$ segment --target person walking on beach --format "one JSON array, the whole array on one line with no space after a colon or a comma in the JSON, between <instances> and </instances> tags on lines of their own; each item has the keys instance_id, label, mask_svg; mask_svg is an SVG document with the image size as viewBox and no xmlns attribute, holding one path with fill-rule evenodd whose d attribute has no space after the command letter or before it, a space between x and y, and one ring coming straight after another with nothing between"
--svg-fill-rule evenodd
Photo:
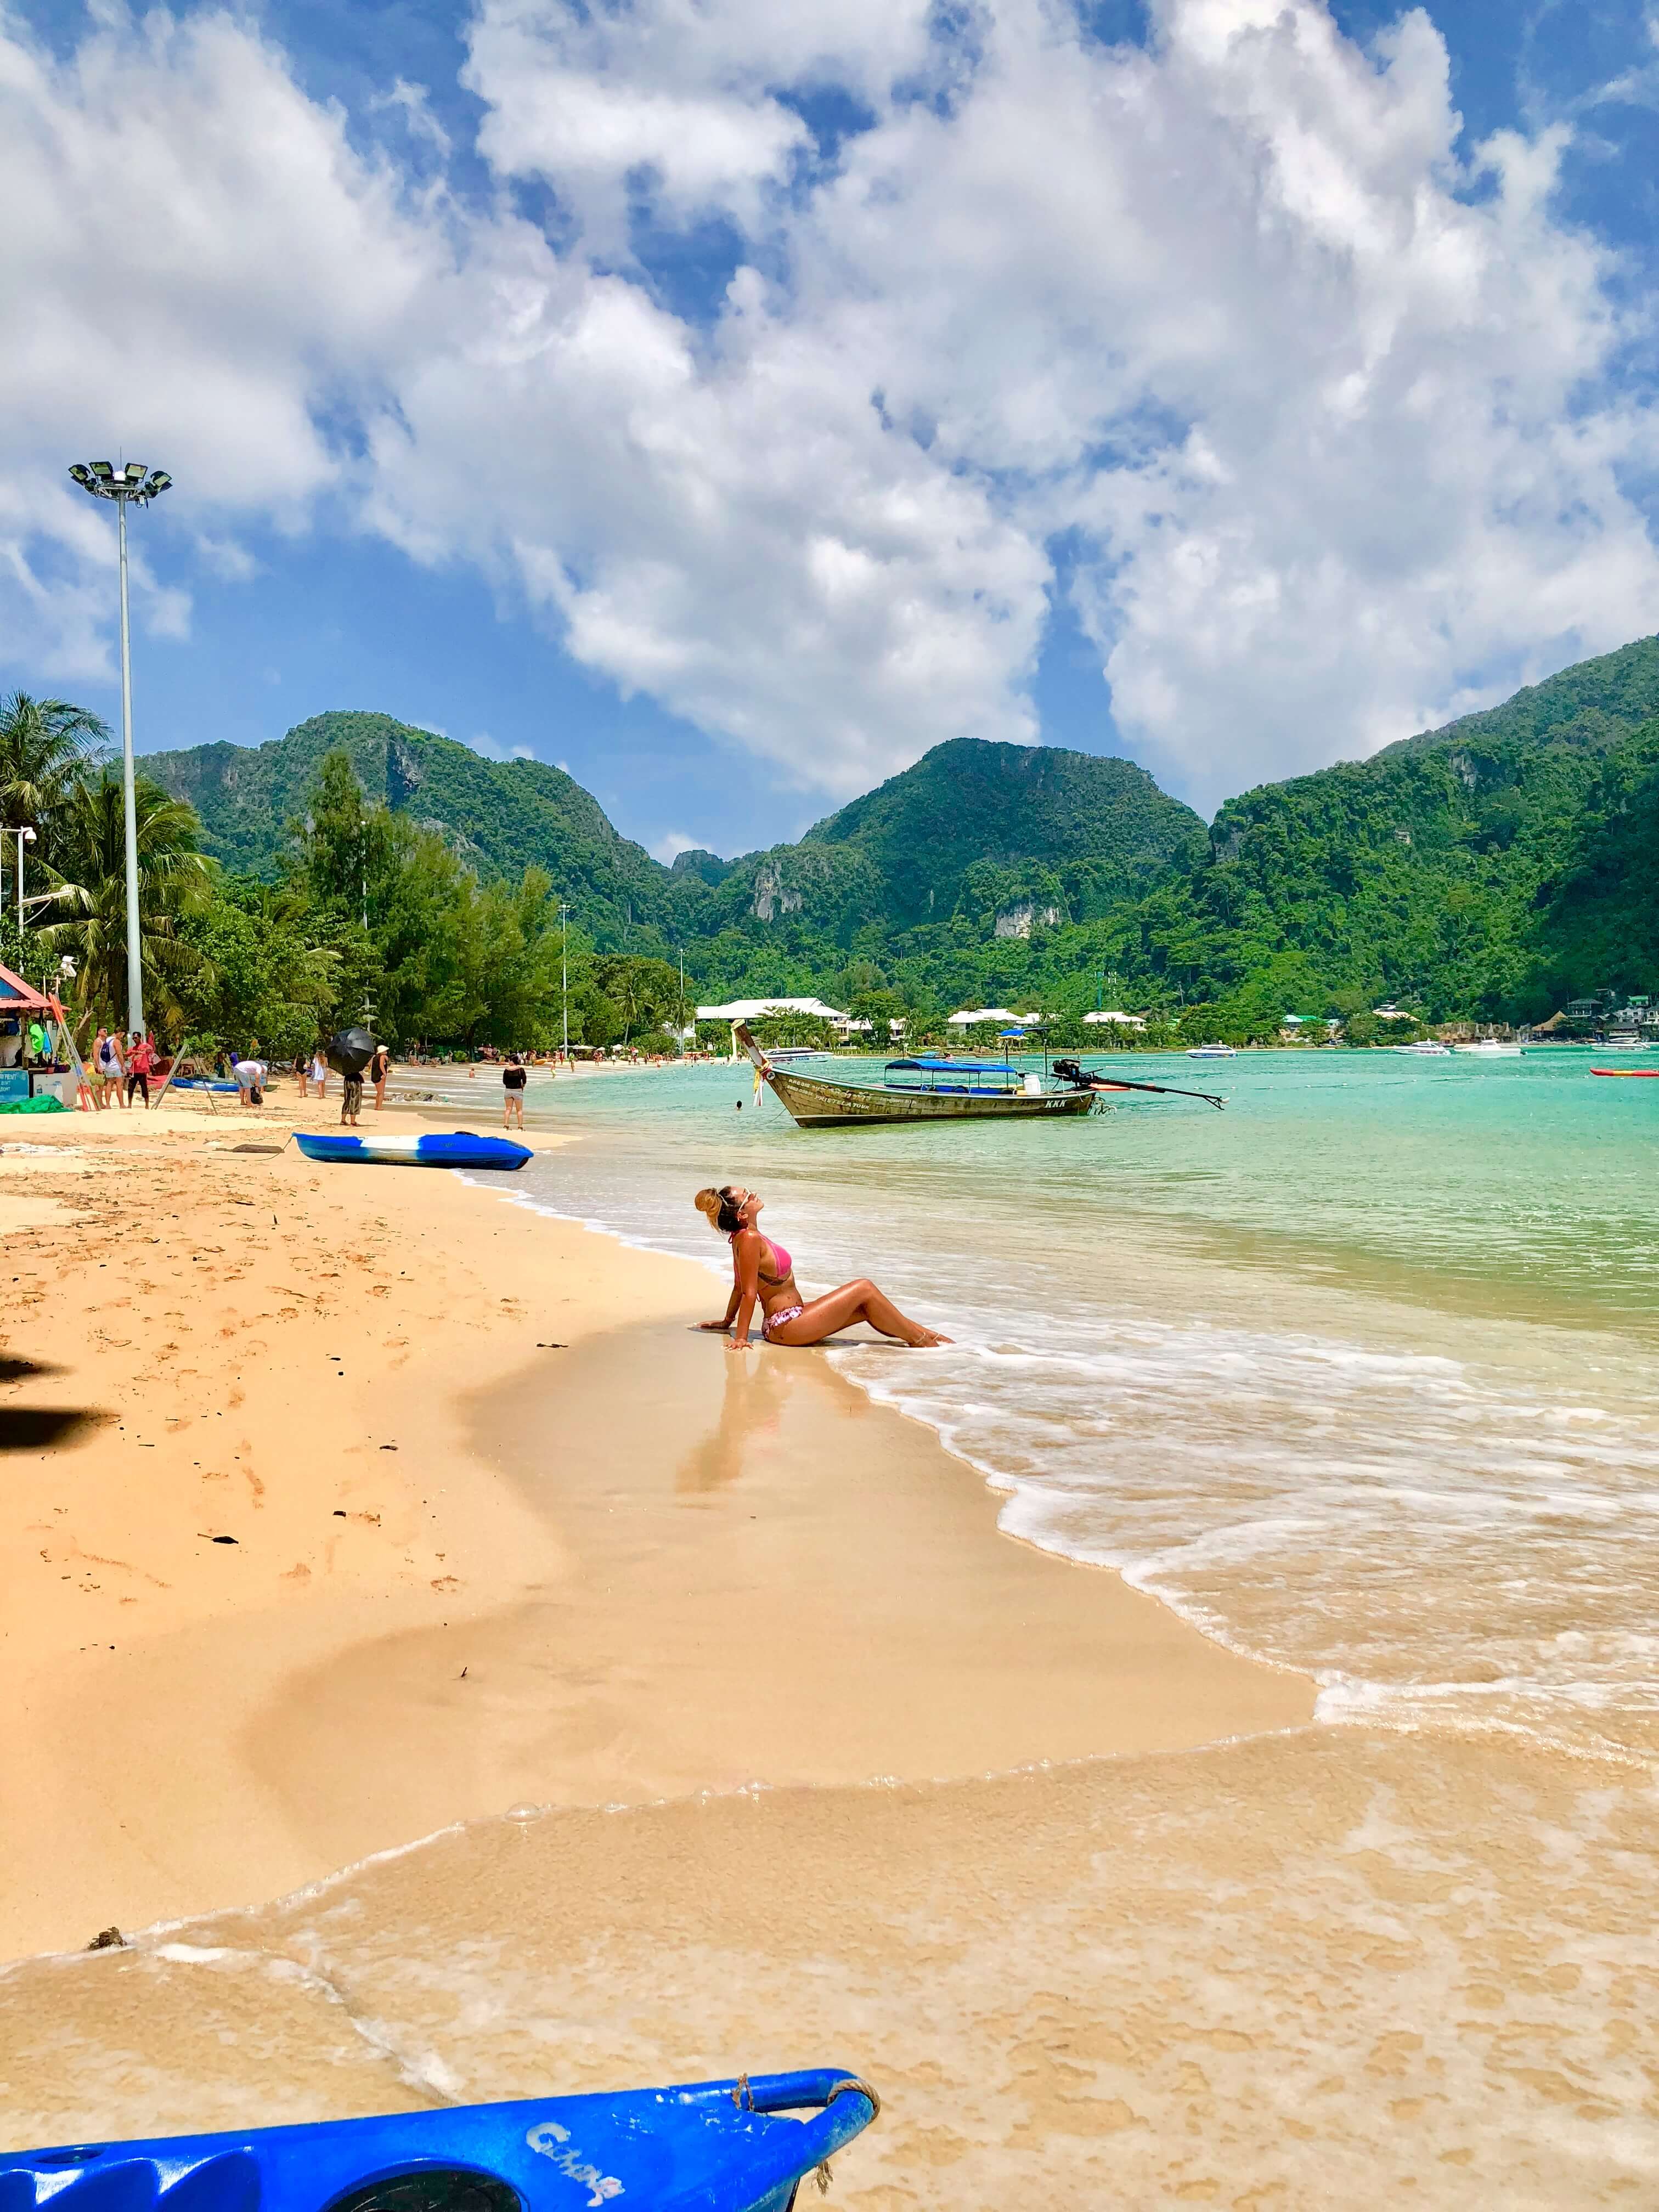
<instances>
[{"instance_id":1,"label":"person walking on beach","mask_svg":"<svg viewBox=\"0 0 1659 2212\"><path fill-rule=\"evenodd\" d=\"M349 1071L344 1073L341 1126L357 1127L363 1091L363 1077L361 1071Z\"/></svg>"},{"instance_id":2,"label":"person walking on beach","mask_svg":"<svg viewBox=\"0 0 1659 2212\"><path fill-rule=\"evenodd\" d=\"M528 1074L517 1052L509 1052L503 1071L504 1101L503 1127L515 1126L523 1129L523 1098Z\"/></svg>"},{"instance_id":3,"label":"person walking on beach","mask_svg":"<svg viewBox=\"0 0 1659 2212\"><path fill-rule=\"evenodd\" d=\"M815 1345L860 1322L913 1348L942 1346L951 1340L908 1318L869 1279L860 1279L810 1301L804 1301L794 1279L790 1254L760 1233L757 1221L765 1201L739 1185L702 1188L693 1202L714 1229L726 1236L732 1249L733 1287L723 1318L697 1325L705 1331L729 1330L731 1348L749 1349L750 1320L757 1303L763 1311L763 1337L767 1343L800 1348Z\"/></svg>"},{"instance_id":4,"label":"person walking on beach","mask_svg":"<svg viewBox=\"0 0 1659 2212\"><path fill-rule=\"evenodd\" d=\"M313 1051L310 1066L310 1077L316 1085L316 1097L320 1100L325 1097L325 1088L329 1069L320 1042Z\"/></svg>"},{"instance_id":5,"label":"person walking on beach","mask_svg":"<svg viewBox=\"0 0 1659 2212\"><path fill-rule=\"evenodd\" d=\"M147 1110L149 1105L149 1077L155 1064L156 1052L153 1039L149 1032L133 1031L131 1046L127 1057L126 1104L131 1107L135 1090L141 1090Z\"/></svg>"},{"instance_id":6,"label":"person walking on beach","mask_svg":"<svg viewBox=\"0 0 1659 2212\"><path fill-rule=\"evenodd\" d=\"M293 1061L291 1071L298 1085L300 1097L303 1100L308 1097L308 1063L303 1052L296 1053Z\"/></svg>"},{"instance_id":7,"label":"person walking on beach","mask_svg":"<svg viewBox=\"0 0 1659 2212\"><path fill-rule=\"evenodd\" d=\"M391 1059L389 1049L384 1043L377 1043L368 1070L368 1079L373 1084L374 1093L374 1108L377 1113L383 1109L385 1091L389 1075Z\"/></svg>"}]
</instances>

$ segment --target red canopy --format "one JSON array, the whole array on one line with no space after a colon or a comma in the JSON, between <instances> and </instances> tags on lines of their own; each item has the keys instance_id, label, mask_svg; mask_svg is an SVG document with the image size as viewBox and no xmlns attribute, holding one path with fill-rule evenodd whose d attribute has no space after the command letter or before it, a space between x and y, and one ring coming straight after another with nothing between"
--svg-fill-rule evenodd
<instances>
[{"instance_id":1,"label":"red canopy","mask_svg":"<svg viewBox=\"0 0 1659 2212\"><path fill-rule=\"evenodd\" d=\"M0 1015L18 1012L52 1014L60 1018L55 1000L35 990L3 965L0 965Z\"/></svg>"}]
</instances>

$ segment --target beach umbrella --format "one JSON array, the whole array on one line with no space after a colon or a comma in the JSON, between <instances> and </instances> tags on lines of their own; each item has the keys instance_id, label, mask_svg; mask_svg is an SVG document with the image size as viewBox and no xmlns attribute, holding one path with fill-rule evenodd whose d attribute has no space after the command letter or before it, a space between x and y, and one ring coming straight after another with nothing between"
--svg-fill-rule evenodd
<instances>
[{"instance_id":1,"label":"beach umbrella","mask_svg":"<svg viewBox=\"0 0 1659 2212\"><path fill-rule=\"evenodd\" d=\"M367 1067L375 1051L374 1040L368 1030L359 1026L343 1030L331 1039L325 1048L325 1057L329 1066L343 1076L358 1076Z\"/></svg>"}]
</instances>

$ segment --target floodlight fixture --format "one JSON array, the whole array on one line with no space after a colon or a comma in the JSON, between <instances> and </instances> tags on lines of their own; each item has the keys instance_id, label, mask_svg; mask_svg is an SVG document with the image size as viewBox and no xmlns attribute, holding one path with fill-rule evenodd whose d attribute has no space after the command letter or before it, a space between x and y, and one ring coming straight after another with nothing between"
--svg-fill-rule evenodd
<instances>
[{"instance_id":1,"label":"floodlight fixture","mask_svg":"<svg viewBox=\"0 0 1659 2212\"><path fill-rule=\"evenodd\" d=\"M92 496L114 501L118 510L125 859L128 1032L144 1034L133 748L132 744L126 528L126 509L131 504L145 507L173 484L167 471L135 461L124 463L118 471L107 459L74 465L68 470L73 480Z\"/></svg>"}]
</instances>

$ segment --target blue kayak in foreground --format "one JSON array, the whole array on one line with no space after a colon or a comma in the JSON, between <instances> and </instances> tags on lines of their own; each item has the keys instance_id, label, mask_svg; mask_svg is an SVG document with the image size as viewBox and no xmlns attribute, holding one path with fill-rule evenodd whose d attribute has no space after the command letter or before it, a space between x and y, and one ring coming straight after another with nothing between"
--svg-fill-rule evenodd
<instances>
[{"instance_id":1,"label":"blue kayak in foreground","mask_svg":"<svg viewBox=\"0 0 1659 2212\"><path fill-rule=\"evenodd\" d=\"M508 1139L459 1132L428 1133L418 1136L342 1133L337 1135L295 1133L295 1141L305 1157L316 1162L396 1164L507 1170L520 1169L533 1155L529 1149Z\"/></svg>"},{"instance_id":2,"label":"blue kayak in foreground","mask_svg":"<svg viewBox=\"0 0 1659 2212\"><path fill-rule=\"evenodd\" d=\"M625 2212L787 2212L800 2181L867 2126L879 2107L873 2092L854 2078L828 2070L658 2089L476 2106L353 2120L66 2146L0 2156L0 2203L12 2212L579 2212L615 2203Z\"/></svg>"}]
</instances>

